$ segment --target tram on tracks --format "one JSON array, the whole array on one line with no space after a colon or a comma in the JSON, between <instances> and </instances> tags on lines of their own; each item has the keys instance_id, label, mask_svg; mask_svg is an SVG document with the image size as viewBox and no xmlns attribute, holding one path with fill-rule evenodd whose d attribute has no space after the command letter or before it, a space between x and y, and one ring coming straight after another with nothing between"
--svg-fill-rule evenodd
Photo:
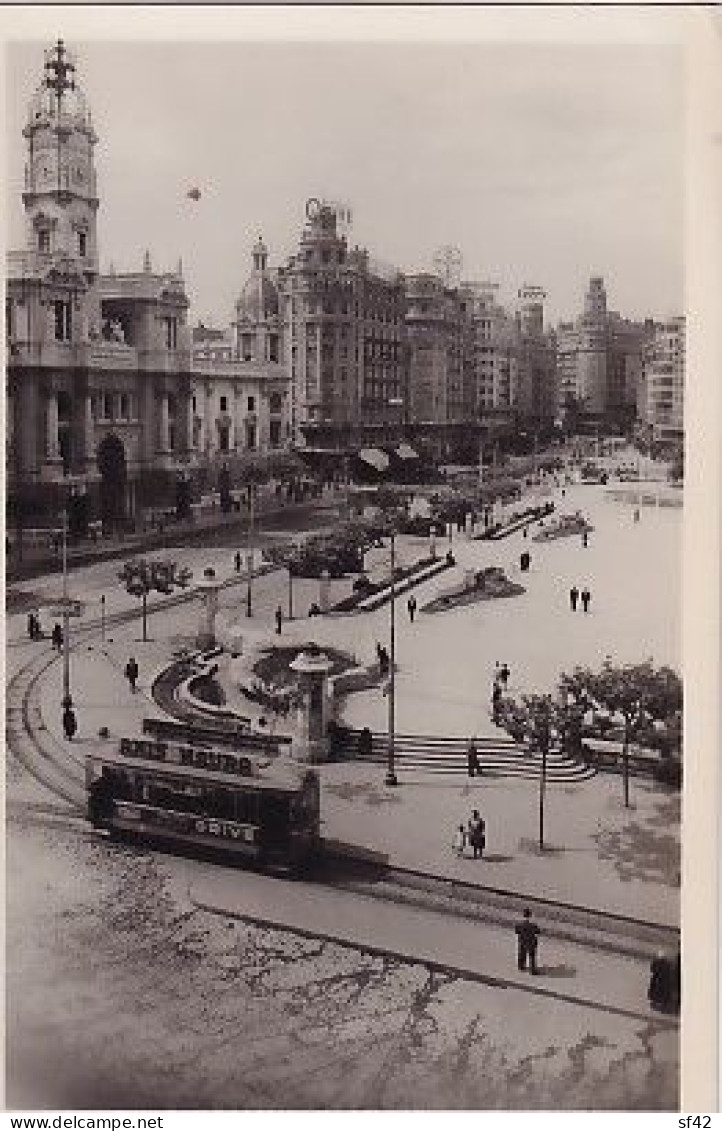
<instances>
[{"instance_id":1,"label":"tram on tracks","mask_svg":"<svg viewBox=\"0 0 722 1131\"><path fill-rule=\"evenodd\" d=\"M94 827L116 835L165 846L181 846L217 852L264 867L277 867L294 874L302 872L318 855L320 844L320 788L318 772L283 755L273 758L176 742L134 737L106 743L85 758L88 817Z\"/></svg>"}]
</instances>

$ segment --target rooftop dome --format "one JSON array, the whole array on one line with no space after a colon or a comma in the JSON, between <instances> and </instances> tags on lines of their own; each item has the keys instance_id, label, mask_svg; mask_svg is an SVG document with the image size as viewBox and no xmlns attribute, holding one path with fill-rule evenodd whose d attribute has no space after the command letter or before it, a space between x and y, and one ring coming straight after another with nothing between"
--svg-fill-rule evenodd
<instances>
[{"instance_id":1,"label":"rooftop dome","mask_svg":"<svg viewBox=\"0 0 722 1131\"><path fill-rule=\"evenodd\" d=\"M267 249L260 236L252 252L253 268L251 275L246 283L236 304L236 312L238 321L257 323L277 317L279 310L278 291L268 272L267 265Z\"/></svg>"}]
</instances>

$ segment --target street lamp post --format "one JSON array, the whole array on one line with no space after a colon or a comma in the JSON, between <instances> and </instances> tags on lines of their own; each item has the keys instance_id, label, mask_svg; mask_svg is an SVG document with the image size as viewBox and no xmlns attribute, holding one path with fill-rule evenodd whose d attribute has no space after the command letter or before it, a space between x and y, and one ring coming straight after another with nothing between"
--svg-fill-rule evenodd
<instances>
[{"instance_id":1,"label":"street lamp post","mask_svg":"<svg viewBox=\"0 0 722 1131\"><path fill-rule=\"evenodd\" d=\"M386 779L387 786L396 786L398 781L395 771L395 595L395 532L392 528L391 535L390 566L391 570L390 623L390 665L388 689L388 759Z\"/></svg>"},{"instance_id":2,"label":"street lamp post","mask_svg":"<svg viewBox=\"0 0 722 1131\"><path fill-rule=\"evenodd\" d=\"M249 483L249 516L248 539L247 570L247 587L246 614L249 619L252 615L252 590L253 568L253 548L254 498L254 483Z\"/></svg>"},{"instance_id":3,"label":"street lamp post","mask_svg":"<svg viewBox=\"0 0 722 1131\"><path fill-rule=\"evenodd\" d=\"M104 643L106 635L106 598L104 594L100 597L101 607L101 639Z\"/></svg>"},{"instance_id":4,"label":"street lamp post","mask_svg":"<svg viewBox=\"0 0 722 1131\"><path fill-rule=\"evenodd\" d=\"M289 621L293 619L293 568L291 563L289 563L288 572L288 619Z\"/></svg>"},{"instance_id":5,"label":"street lamp post","mask_svg":"<svg viewBox=\"0 0 722 1131\"><path fill-rule=\"evenodd\" d=\"M550 705L546 705L540 712L537 722L537 734L541 755L541 762L539 786L539 846L542 851L544 846L545 800L547 769L547 760L549 751L551 714Z\"/></svg>"},{"instance_id":6,"label":"street lamp post","mask_svg":"<svg viewBox=\"0 0 722 1131\"><path fill-rule=\"evenodd\" d=\"M62 704L63 708L72 708L72 699L70 691L70 670L68 592L67 554L68 515L67 504L63 511L62 544L63 603L63 693Z\"/></svg>"}]
</instances>

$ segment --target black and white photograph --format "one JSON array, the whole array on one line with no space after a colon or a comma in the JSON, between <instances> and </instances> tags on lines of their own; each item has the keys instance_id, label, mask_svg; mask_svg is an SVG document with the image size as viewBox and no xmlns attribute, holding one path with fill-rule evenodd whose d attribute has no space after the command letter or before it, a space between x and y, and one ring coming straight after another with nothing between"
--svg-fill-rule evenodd
<instances>
[{"instance_id":1,"label":"black and white photograph","mask_svg":"<svg viewBox=\"0 0 722 1131\"><path fill-rule=\"evenodd\" d=\"M11 1110L282 1111L677 1111L682 1107L680 1022L685 994L682 849L688 838L687 779L704 761L695 742L690 761L683 554L692 463L687 398L693 381L687 251L690 52L683 10L552 7L533 13L468 12L469 35L426 27L434 11L346 13L329 5L327 25L269 10L262 29L172 7L111 33L96 13L52 9L20 35L5 12L5 607L6 1107ZM719 867L713 841L700 871Z\"/></svg>"}]
</instances>

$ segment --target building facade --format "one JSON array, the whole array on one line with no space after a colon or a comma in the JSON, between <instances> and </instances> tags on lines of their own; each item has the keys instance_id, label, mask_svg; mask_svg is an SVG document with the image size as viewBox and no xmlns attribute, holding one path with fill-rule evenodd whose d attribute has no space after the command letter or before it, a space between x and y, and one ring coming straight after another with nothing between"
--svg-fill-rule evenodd
<instances>
[{"instance_id":1,"label":"building facade","mask_svg":"<svg viewBox=\"0 0 722 1131\"><path fill-rule=\"evenodd\" d=\"M403 279L398 272L376 266L365 249L349 248L346 234L341 228L336 207L314 199L307 202L305 224L297 251L277 274L282 324L281 357L289 384L291 432L299 446L335 447L376 442L392 435L403 424L406 382Z\"/></svg>"},{"instance_id":2,"label":"building facade","mask_svg":"<svg viewBox=\"0 0 722 1131\"><path fill-rule=\"evenodd\" d=\"M681 444L684 438L684 390L685 374L686 324L683 315L655 325L651 336L644 349L642 376L638 401L638 416L650 442L665 444Z\"/></svg>"},{"instance_id":3,"label":"building facade","mask_svg":"<svg viewBox=\"0 0 722 1131\"><path fill-rule=\"evenodd\" d=\"M267 268L267 253L261 241L254 251L252 273L239 299L231 331L190 335L188 301L181 264L173 272L154 272L148 251L138 272L100 274L97 220L99 205L94 158L97 140L87 102L75 78L75 66L61 41L46 56L44 78L30 102L24 134L27 150L24 191L25 247L8 255L6 300L7 490L10 522L19 528L56 522L60 511L67 506L71 528L79 532L96 517L111 525L135 519L140 508L174 505L181 483L204 485L216 474L219 463L288 445L290 438L289 397L282 361L278 298Z\"/></svg>"},{"instance_id":4,"label":"building facade","mask_svg":"<svg viewBox=\"0 0 722 1131\"><path fill-rule=\"evenodd\" d=\"M112 523L134 515L137 507L152 497L160 481L171 481L188 458L191 347L186 322L188 303L183 280L177 272L153 273L148 254L139 273L102 277L98 270L97 195L94 150L97 140L85 98L75 81L75 67L61 41L46 56L44 79L31 100L24 132L27 149L23 202L26 220L24 249L8 254L6 299L7 367L7 467L9 508L19 524L68 506L71 524L101 515Z\"/></svg>"}]
</instances>

